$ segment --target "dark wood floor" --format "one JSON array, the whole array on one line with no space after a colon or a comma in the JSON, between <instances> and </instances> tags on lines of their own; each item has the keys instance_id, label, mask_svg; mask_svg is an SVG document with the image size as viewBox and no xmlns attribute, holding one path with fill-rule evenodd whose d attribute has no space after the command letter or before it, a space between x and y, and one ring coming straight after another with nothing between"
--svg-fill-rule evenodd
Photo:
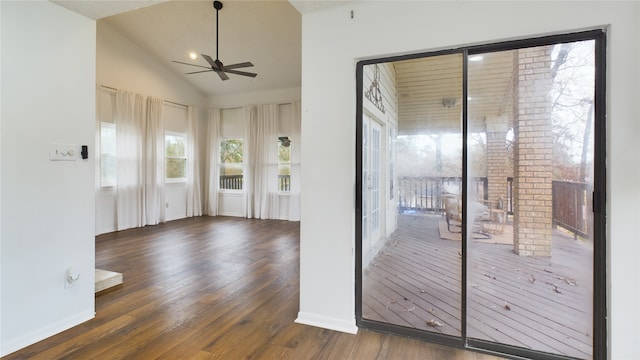
<instances>
[{"instance_id":1,"label":"dark wood floor","mask_svg":"<svg viewBox=\"0 0 640 360\"><path fill-rule=\"evenodd\" d=\"M491 356L427 343L411 339L362 330L356 336L294 323L299 303L299 223L294 222L217 217L202 217L175 221L164 224L103 235L96 238L96 264L98 268L124 273L124 286L96 297L96 318L3 358L5 359L279 359L498 359Z\"/></svg>"},{"instance_id":2,"label":"dark wood floor","mask_svg":"<svg viewBox=\"0 0 640 360\"><path fill-rule=\"evenodd\" d=\"M592 306L593 292L592 281L593 255L591 242L576 240L555 230L553 240L553 252L551 258L536 258L516 256L512 245L496 244L480 240L470 241L468 245L467 337L502 343L540 351L590 360L592 352ZM363 317L373 320L389 322L403 326L461 337L461 242L441 239L438 230L439 215L399 215L399 228L363 273Z\"/></svg>"}]
</instances>

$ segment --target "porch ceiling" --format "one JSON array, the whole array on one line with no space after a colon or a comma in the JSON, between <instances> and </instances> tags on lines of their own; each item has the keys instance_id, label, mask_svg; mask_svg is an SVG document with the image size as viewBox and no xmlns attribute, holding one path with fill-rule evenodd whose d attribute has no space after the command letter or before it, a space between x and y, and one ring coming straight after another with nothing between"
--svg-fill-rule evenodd
<instances>
[{"instance_id":1,"label":"porch ceiling","mask_svg":"<svg viewBox=\"0 0 640 360\"><path fill-rule=\"evenodd\" d=\"M463 59L461 54L450 54L393 62L397 79L399 134L403 135L442 132L461 132L462 104ZM514 50L482 54L481 60L469 61L468 96L469 131L482 130L488 117L506 116L511 123L513 109L512 98L514 66ZM455 104L448 106L445 99L455 99Z\"/></svg>"}]
</instances>

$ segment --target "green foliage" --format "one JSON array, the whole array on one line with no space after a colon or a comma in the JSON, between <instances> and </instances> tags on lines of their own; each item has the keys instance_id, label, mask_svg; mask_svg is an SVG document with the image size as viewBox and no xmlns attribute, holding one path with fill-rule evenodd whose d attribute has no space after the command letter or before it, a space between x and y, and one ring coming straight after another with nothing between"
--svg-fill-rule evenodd
<instances>
[{"instance_id":1,"label":"green foliage","mask_svg":"<svg viewBox=\"0 0 640 360\"><path fill-rule=\"evenodd\" d=\"M278 158L280 163L289 163L290 161L291 151L291 147L286 147L281 144L279 146L279 151Z\"/></svg>"},{"instance_id":2,"label":"green foliage","mask_svg":"<svg viewBox=\"0 0 640 360\"><path fill-rule=\"evenodd\" d=\"M186 178L186 159L182 158L183 159L177 158L166 158L166 177L174 179L177 178Z\"/></svg>"},{"instance_id":3,"label":"green foliage","mask_svg":"<svg viewBox=\"0 0 640 360\"><path fill-rule=\"evenodd\" d=\"M184 136L166 135L165 138L165 149L167 157L185 157L185 140Z\"/></svg>"},{"instance_id":4,"label":"green foliage","mask_svg":"<svg viewBox=\"0 0 640 360\"><path fill-rule=\"evenodd\" d=\"M243 139L225 139L220 141L220 159L221 163L226 164L243 164Z\"/></svg>"}]
</instances>

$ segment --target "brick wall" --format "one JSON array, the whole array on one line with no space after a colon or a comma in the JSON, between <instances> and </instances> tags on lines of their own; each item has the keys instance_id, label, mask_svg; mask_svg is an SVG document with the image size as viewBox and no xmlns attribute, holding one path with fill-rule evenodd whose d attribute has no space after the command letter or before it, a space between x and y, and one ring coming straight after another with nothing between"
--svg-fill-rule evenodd
<instances>
[{"instance_id":1,"label":"brick wall","mask_svg":"<svg viewBox=\"0 0 640 360\"><path fill-rule=\"evenodd\" d=\"M547 257L551 256L552 227L552 142L551 103L548 95L551 88L551 47L538 47L529 49L520 49L516 58L517 64L514 109L515 118L514 127L515 138L514 157L514 249L517 254L525 256Z\"/></svg>"}]
</instances>

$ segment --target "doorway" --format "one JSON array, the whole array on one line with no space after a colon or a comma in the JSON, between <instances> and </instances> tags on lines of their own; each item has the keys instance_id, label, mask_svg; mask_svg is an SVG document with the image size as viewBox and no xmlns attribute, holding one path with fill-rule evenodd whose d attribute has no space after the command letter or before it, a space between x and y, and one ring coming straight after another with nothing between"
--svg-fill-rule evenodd
<instances>
[{"instance_id":1,"label":"doorway","mask_svg":"<svg viewBox=\"0 0 640 360\"><path fill-rule=\"evenodd\" d=\"M372 254L376 253L377 249L380 245L383 211L381 191L382 175L381 170L383 161L381 147L382 142L381 127L380 123L372 119L371 116L365 114L363 117L363 161L362 166L363 198L362 227L362 241L363 251L365 255L365 262L370 262Z\"/></svg>"},{"instance_id":2,"label":"doorway","mask_svg":"<svg viewBox=\"0 0 640 360\"><path fill-rule=\"evenodd\" d=\"M600 205L604 199L604 136L604 35L600 30L361 62L358 66L358 97L357 224L357 326L406 335L459 347L476 348L516 356L591 359L605 353L605 330L604 213ZM394 187L388 199L394 221L381 235L381 246L372 247L370 241L374 218L375 178L386 178ZM376 87L379 94L397 94L382 101L386 109L393 109L397 134L394 138L379 136L373 146L371 120L366 111L374 102L365 93ZM395 149L388 157L389 166L375 165L373 148ZM381 72L386 81L376 82L367 74Z\"/></svg>"}]
</instances>

